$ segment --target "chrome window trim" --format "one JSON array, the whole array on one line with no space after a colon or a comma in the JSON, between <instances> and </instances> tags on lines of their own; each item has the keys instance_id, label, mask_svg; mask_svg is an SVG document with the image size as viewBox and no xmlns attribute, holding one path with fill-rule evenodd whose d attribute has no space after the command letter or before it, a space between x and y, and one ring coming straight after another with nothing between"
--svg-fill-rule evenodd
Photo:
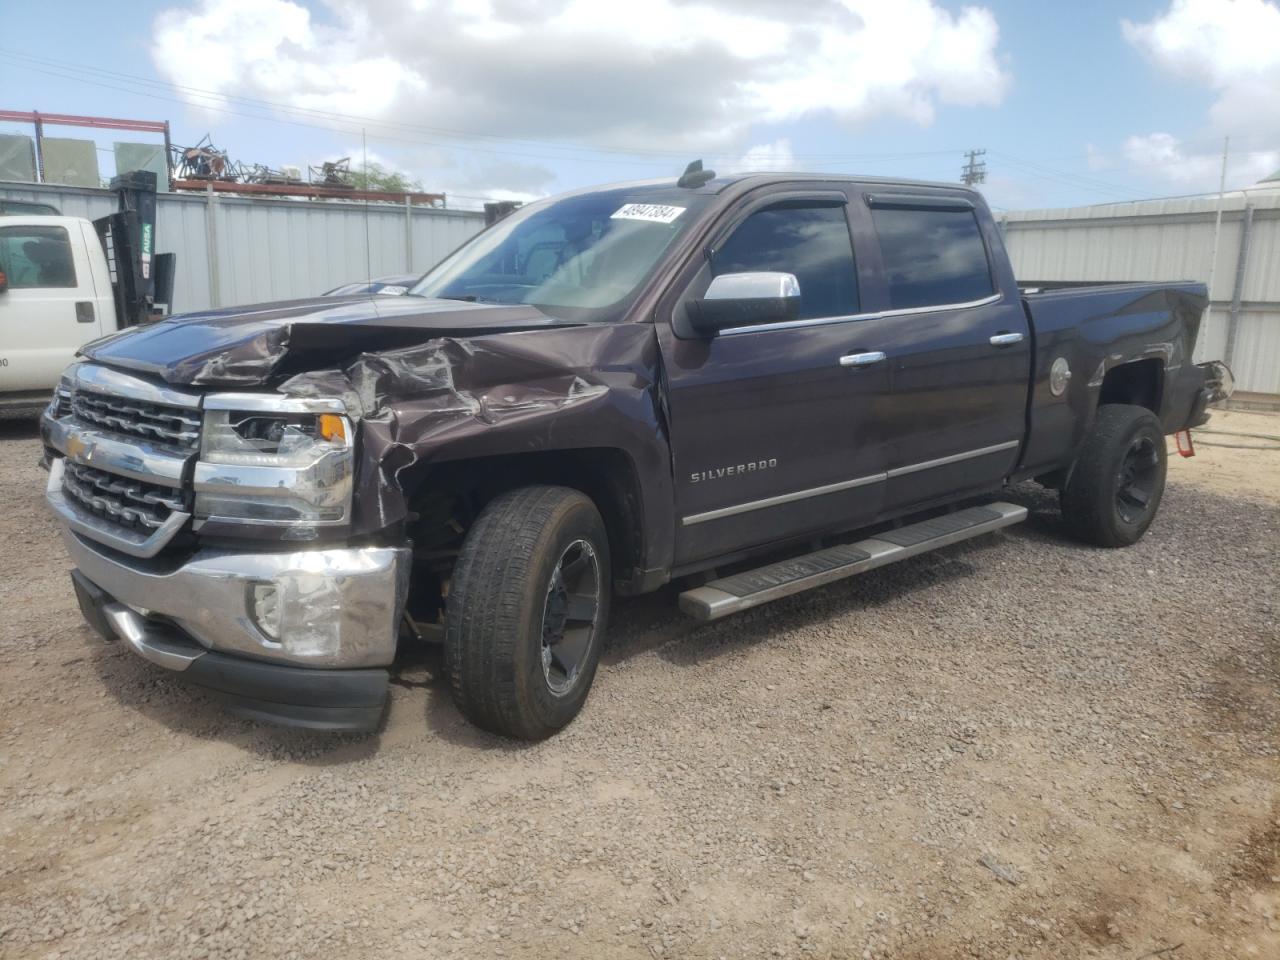
<instances>
[{"instance_id":1,"label":"chrome window trim","mask_svg":"<svg viewBox=\"0 0 1280 960\"><path fill-rule=\"evenodd\" d=\"M742 334L838 324L876 319L919 315L951 310L970 309L995 303L1003 300L1003 293L997 292L981 299L967 302L897 309L832 317L813 318L730 328L721 331L719 336L730 336Z\"/></svg>"},{"instance_id":2,"label":"chrome window trim","mask_svg":"<svg viewBox=\"0 0 1280 960\"><path fill-rule=\"evenodd\" d=\"M944 457L896 468L863 477L793 492L685 516L681 522L683 526L687 526L832 493L884 481L888 479L1015 448L1021 445L1021 440L1012 440Z\"/></svg>"},{"instance_id":3,"label":"chrome window trim","mask_svg":"<svg viewBox=\"0 0 1280 960\"><path fill-rule=\"evenodd\" d=\"M264 394L225 392L205 395L204 410L228 410L258 413L345 413L347 408L341 400L334 398L291 397L280 394Z\"/></svg>"},{"instance_id":4,"label":"chrome window trim","mask_svg":"<svg viewBox=\"0 0 1280 960\"><path fill-rule=\"evenodd\" d=\"M74 383L89 390L107 394L129 400L148 402L197 410L200 405L200 394L159 385L147 380L109 368L89 363L81 363L73 370Z\"/></svg>"}]
</instances>

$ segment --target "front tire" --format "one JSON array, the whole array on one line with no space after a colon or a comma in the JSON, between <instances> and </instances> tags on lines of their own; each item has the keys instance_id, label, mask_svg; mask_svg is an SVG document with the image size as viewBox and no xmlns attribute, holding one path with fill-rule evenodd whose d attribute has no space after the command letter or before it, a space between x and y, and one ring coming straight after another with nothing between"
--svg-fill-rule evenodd
<instances>
[{"instance_id":1,"label":"front tire","mask_svg":"<svg viewBox=\"0 0 1280 960\"><path fill-rule=\"evenodd\" d=\"M452 575L446 611L445 662L455 703L469 720L490 732L531 741L548 737L567 725L581 710L595 675L608 617L611 578L609 547L603 521L591 500L575 489L553 486L530 486L501 495L485 507L467 535Z\"/></svg>"},{"instance_id":2,"label":"front tire","mask_svg":"<svg viewBox=\"0 0 1280 960\"><path fill-rule=\"evenodd\" d=\"M1085 542L1104 547L1130 546L1141 538L1154 519L1164 492L1167 467L1167 451L1161 423L1151 411L1135 405L1109 404L1099 407L1091 430L1060 494L1063 516L1072 534Z\"/></svg>"}]
</instances>

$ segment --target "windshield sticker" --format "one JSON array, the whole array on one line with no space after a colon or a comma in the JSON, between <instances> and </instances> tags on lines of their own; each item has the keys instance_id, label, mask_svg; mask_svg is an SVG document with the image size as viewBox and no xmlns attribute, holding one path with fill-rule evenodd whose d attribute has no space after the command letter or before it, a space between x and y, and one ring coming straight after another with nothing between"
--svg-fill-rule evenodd
<instances>
[{"instance_id":1,"label":"windshield sticker","mask_svg":"<svg viewBox=\"0 0 1280 960\"><path fill-rule=\"evenodd\" d=\"M628 219L670 224L682 214L686 208L677 206L641 203L631 203L623 206L611 215L611 219Z\"/></svg>"}]
</instances>

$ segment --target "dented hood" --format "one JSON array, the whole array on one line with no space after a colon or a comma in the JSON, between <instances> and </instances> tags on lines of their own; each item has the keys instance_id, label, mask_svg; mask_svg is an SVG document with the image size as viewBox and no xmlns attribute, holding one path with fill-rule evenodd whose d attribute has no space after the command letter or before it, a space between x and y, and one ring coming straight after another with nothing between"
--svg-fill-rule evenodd
<instances>
[{"instance_id":1,"label":"dented hood","mask_svg":"<svg viewBox=\"0 0 1280 960\"><path fill-rule=\"evenodd\" d=\"M81 354L98 362L157 376L172 384L235 387L258 385L320 365L337 364L360 353L412 346L439 337L463 337L577 325L552 318L532 306L483 304L409 297L318 298L245 306L176 316L150 325L133 328L86 345Z\"/></svg>"}]
</instances>

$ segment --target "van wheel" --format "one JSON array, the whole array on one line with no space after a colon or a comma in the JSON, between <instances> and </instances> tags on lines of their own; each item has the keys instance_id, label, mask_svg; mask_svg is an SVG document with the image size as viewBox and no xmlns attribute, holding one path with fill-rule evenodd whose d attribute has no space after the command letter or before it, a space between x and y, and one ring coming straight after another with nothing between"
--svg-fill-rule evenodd
<instances>
[{"instance_id":1,"label":"van wheel","mask_svg":"<svg viewBox=\"0 0 1280 960\"><path fill-rule=\"evenodd\" d=\"M568 724L582 708L595 675L608 617L611 579L609 547L603 520L591 500L575 489L553 486L530 486L501 495L485 507L467 535L455 566L446 605L445 660L454 699L461 712L476 725L498 734L529 740L546 738Z\"/></svg>"},{"instance_id":2,"label":"van wheel","mask_svg":"<svg viewBox=\"0 0 1280 960\"><path fill-rule=\"evenodd\" d=\"M1164 491L1167 467L1166 445L1160 421L1151 411L1135 405L1109 404L1100 407L1091 430L1061 492L1060 500L1064 517L1071 532L1085 542L1106 547L1130 546L1141 538L1154 519Z\"/></svg>"}]
</instances>

